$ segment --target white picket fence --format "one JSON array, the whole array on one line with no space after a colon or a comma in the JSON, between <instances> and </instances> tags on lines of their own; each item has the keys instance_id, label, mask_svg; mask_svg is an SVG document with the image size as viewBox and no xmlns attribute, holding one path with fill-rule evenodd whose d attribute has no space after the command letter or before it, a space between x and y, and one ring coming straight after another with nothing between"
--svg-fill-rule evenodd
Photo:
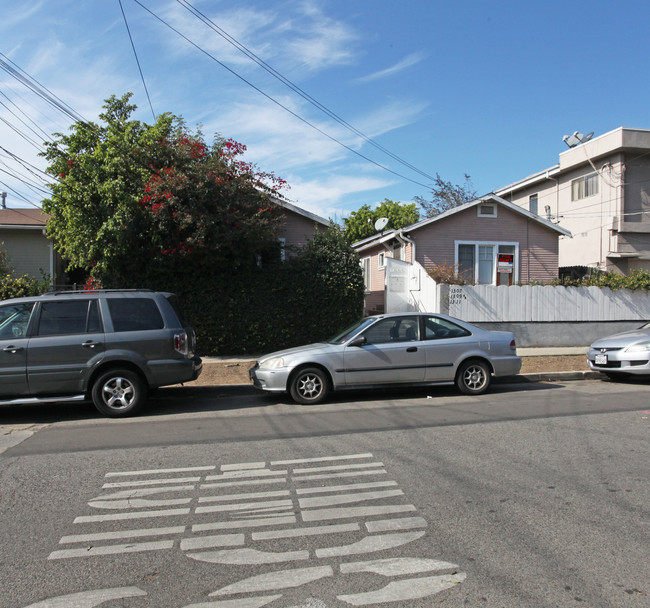
<instances>
[{"instance_id":1,"label":"white picket fence","mask_svg":"<svg viewBox=\"0 0 650 608\"><path fill-rule=\"evenodd\" d=\"M447 295L444 290L439 288L440 310L447 309L445 298L448 298L448 310L450 315L472 322L559 322L647 320L650 316L650 293L645 291L615 290L593 287L529 286L486 286L450 286Z\"/></svg>"}]
</instances>

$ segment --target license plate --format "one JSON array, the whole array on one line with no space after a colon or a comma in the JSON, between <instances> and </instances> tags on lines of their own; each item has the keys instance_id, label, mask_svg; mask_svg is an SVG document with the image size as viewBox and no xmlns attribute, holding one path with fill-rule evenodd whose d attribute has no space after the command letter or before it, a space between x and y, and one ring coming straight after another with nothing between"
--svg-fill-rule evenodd
<instances>
[{"instance_id":1,"label":"license plate","mask_svg":"<svg viewBox=\"0 0 650 608\"><path fill-rule=\"evenodd\" d=\"M607 365L608 361L608 356L604 354L598 354L600 355L595 355L595 364L598 365Z\"/></svg>"}]
</instances>

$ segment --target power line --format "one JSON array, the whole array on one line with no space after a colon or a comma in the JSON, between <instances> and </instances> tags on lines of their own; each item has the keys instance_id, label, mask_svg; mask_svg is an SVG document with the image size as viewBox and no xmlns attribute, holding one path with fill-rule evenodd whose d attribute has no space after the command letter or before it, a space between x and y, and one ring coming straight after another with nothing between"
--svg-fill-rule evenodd
<instances>
[{"instance_id":1,"label":"power line","mask_svg":"<svg viewBox=\"0 0 650 608\"><path fill-rule=\"evenodd\" d=\"M153 118L154 122L156 121L156 116L152 104L140 63L134 43L123 6L122 4L122 0L119 0L120 7L124 20L127 31L141 78L147 98L149 103Z\"/></svg>"},{"instance_id":2,"label":"power line","mask_svg":"<svg viewBox=\"0 0 650 608\"><path fill-rule=\"evenodd\" d=\"M373 160L347 145L324 131L275 99L222 62L194 42L152 11L138 0L133 0L152 16L183 39L229 72L234 76L255 90L276 105L280 107L293 116L319 133L337 144L370 163L400 178L408 181L425 188L429 190L431 186L419 182L401 174Z\"/></svg>"},{"instance_id":3,"label":"power line","mask_svg":"<svg viewBox=\"0 0 650 608\"><path fill-rule=\"evenodd\" d=\"M435 181L434 177L422 171L407 161L398 156L378 143L322 104L263 60L244 45L238 41L222 28L186 0L176 0L181 6L187 10L229 43L236 48L294 92L344 127L365 141L403 165L426 178Z\"/></svg>"}]
</instances>

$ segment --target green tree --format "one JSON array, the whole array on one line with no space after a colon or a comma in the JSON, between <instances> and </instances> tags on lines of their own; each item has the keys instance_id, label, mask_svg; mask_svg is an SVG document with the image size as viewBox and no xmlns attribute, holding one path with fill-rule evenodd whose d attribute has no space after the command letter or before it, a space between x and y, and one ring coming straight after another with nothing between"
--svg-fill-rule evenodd
<instances>
[{"instance_id":1,"label":"green tree","mask_svg":"<svg viewBox=\"0 0 650 608\"><path fill-rule=\"evenodd\" d=\"M129 103L130 93L118 98L113 96L106 101L100 124L76 122L68 135L56 134L55 140L47 145L44 155L49 162L48 173L58 179L52 186L52 196L43 202L43 209L51 215L47 230L72 267L84 268L105 287L145 286L151 276L159 284L162 273L170 276L172 270L227 262L232 265L254 262L258 251L274 239L279 213L277 206L270 203L284 182L239 159L246 147L231 140L216 138L211 147L204 142L200 132L190 132L181 119L168 113L160 115L152 126L130 118L137 107Z\"/></svg>"},{"instance_id":2,"label":"green tree","mask_svg":"<svg viewBox=\"0 0 650 608\"><path fill-rule=\"evenodd\" d=\"M377 232L374 226L377 220L384 217L389 219L387 227L391 229L398 229L416 223L419 219L419 214L416 207L416 203L407 204L385 199L374 209L366 203L356 211L351 213L349 217L344 219L344 233L347 240L352 243L371 236Z\"/></svg>"},{"instance_id":3,"label":"green tree","mask_svg":"<svg viewBox=\"0 0 650 608\"><path fill-rule=\"evenodd\" d=\"M422 209L426 217L433 217L453 208L472 201L477 198L477 193L473 186L470 175L464 174L465 181L463 185L455 185L449 181L444 181L437 172L435 184L431 191L431 200L418 196L413 198Z\"/></svg>"}]
</instances>

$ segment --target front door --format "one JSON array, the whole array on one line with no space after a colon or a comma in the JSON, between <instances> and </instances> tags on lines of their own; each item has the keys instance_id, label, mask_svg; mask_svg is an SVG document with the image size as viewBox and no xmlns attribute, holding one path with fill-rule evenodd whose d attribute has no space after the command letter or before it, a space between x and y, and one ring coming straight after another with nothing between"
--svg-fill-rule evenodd
<instances>
[{"instance_id":1,"label":"front door","mask_svg":"<svg viewBox=\"0 0 650 608\"><path fill-rule=\"evenodd\" d=\"M425 359L425 351L419 338L418 315L408 315L397 317L389 317L379 321L362 333L367 342L362 346L352 346L345 348L344 361L346 385L367 385L399 383L415 383L424 381Z\"/></svg>"},{"instance_id":2,"label":"front door","mask_svg":"<svg viewBox=\"0 0 650 608\"><path fill-rule=\"evenodd\" d=\"M27 330L34 303L23 303L0 306L0 397L5 398L18 397L26 394L28 390L26 370L26 358L28 341Z\"/></svg>"}]
</instances>

